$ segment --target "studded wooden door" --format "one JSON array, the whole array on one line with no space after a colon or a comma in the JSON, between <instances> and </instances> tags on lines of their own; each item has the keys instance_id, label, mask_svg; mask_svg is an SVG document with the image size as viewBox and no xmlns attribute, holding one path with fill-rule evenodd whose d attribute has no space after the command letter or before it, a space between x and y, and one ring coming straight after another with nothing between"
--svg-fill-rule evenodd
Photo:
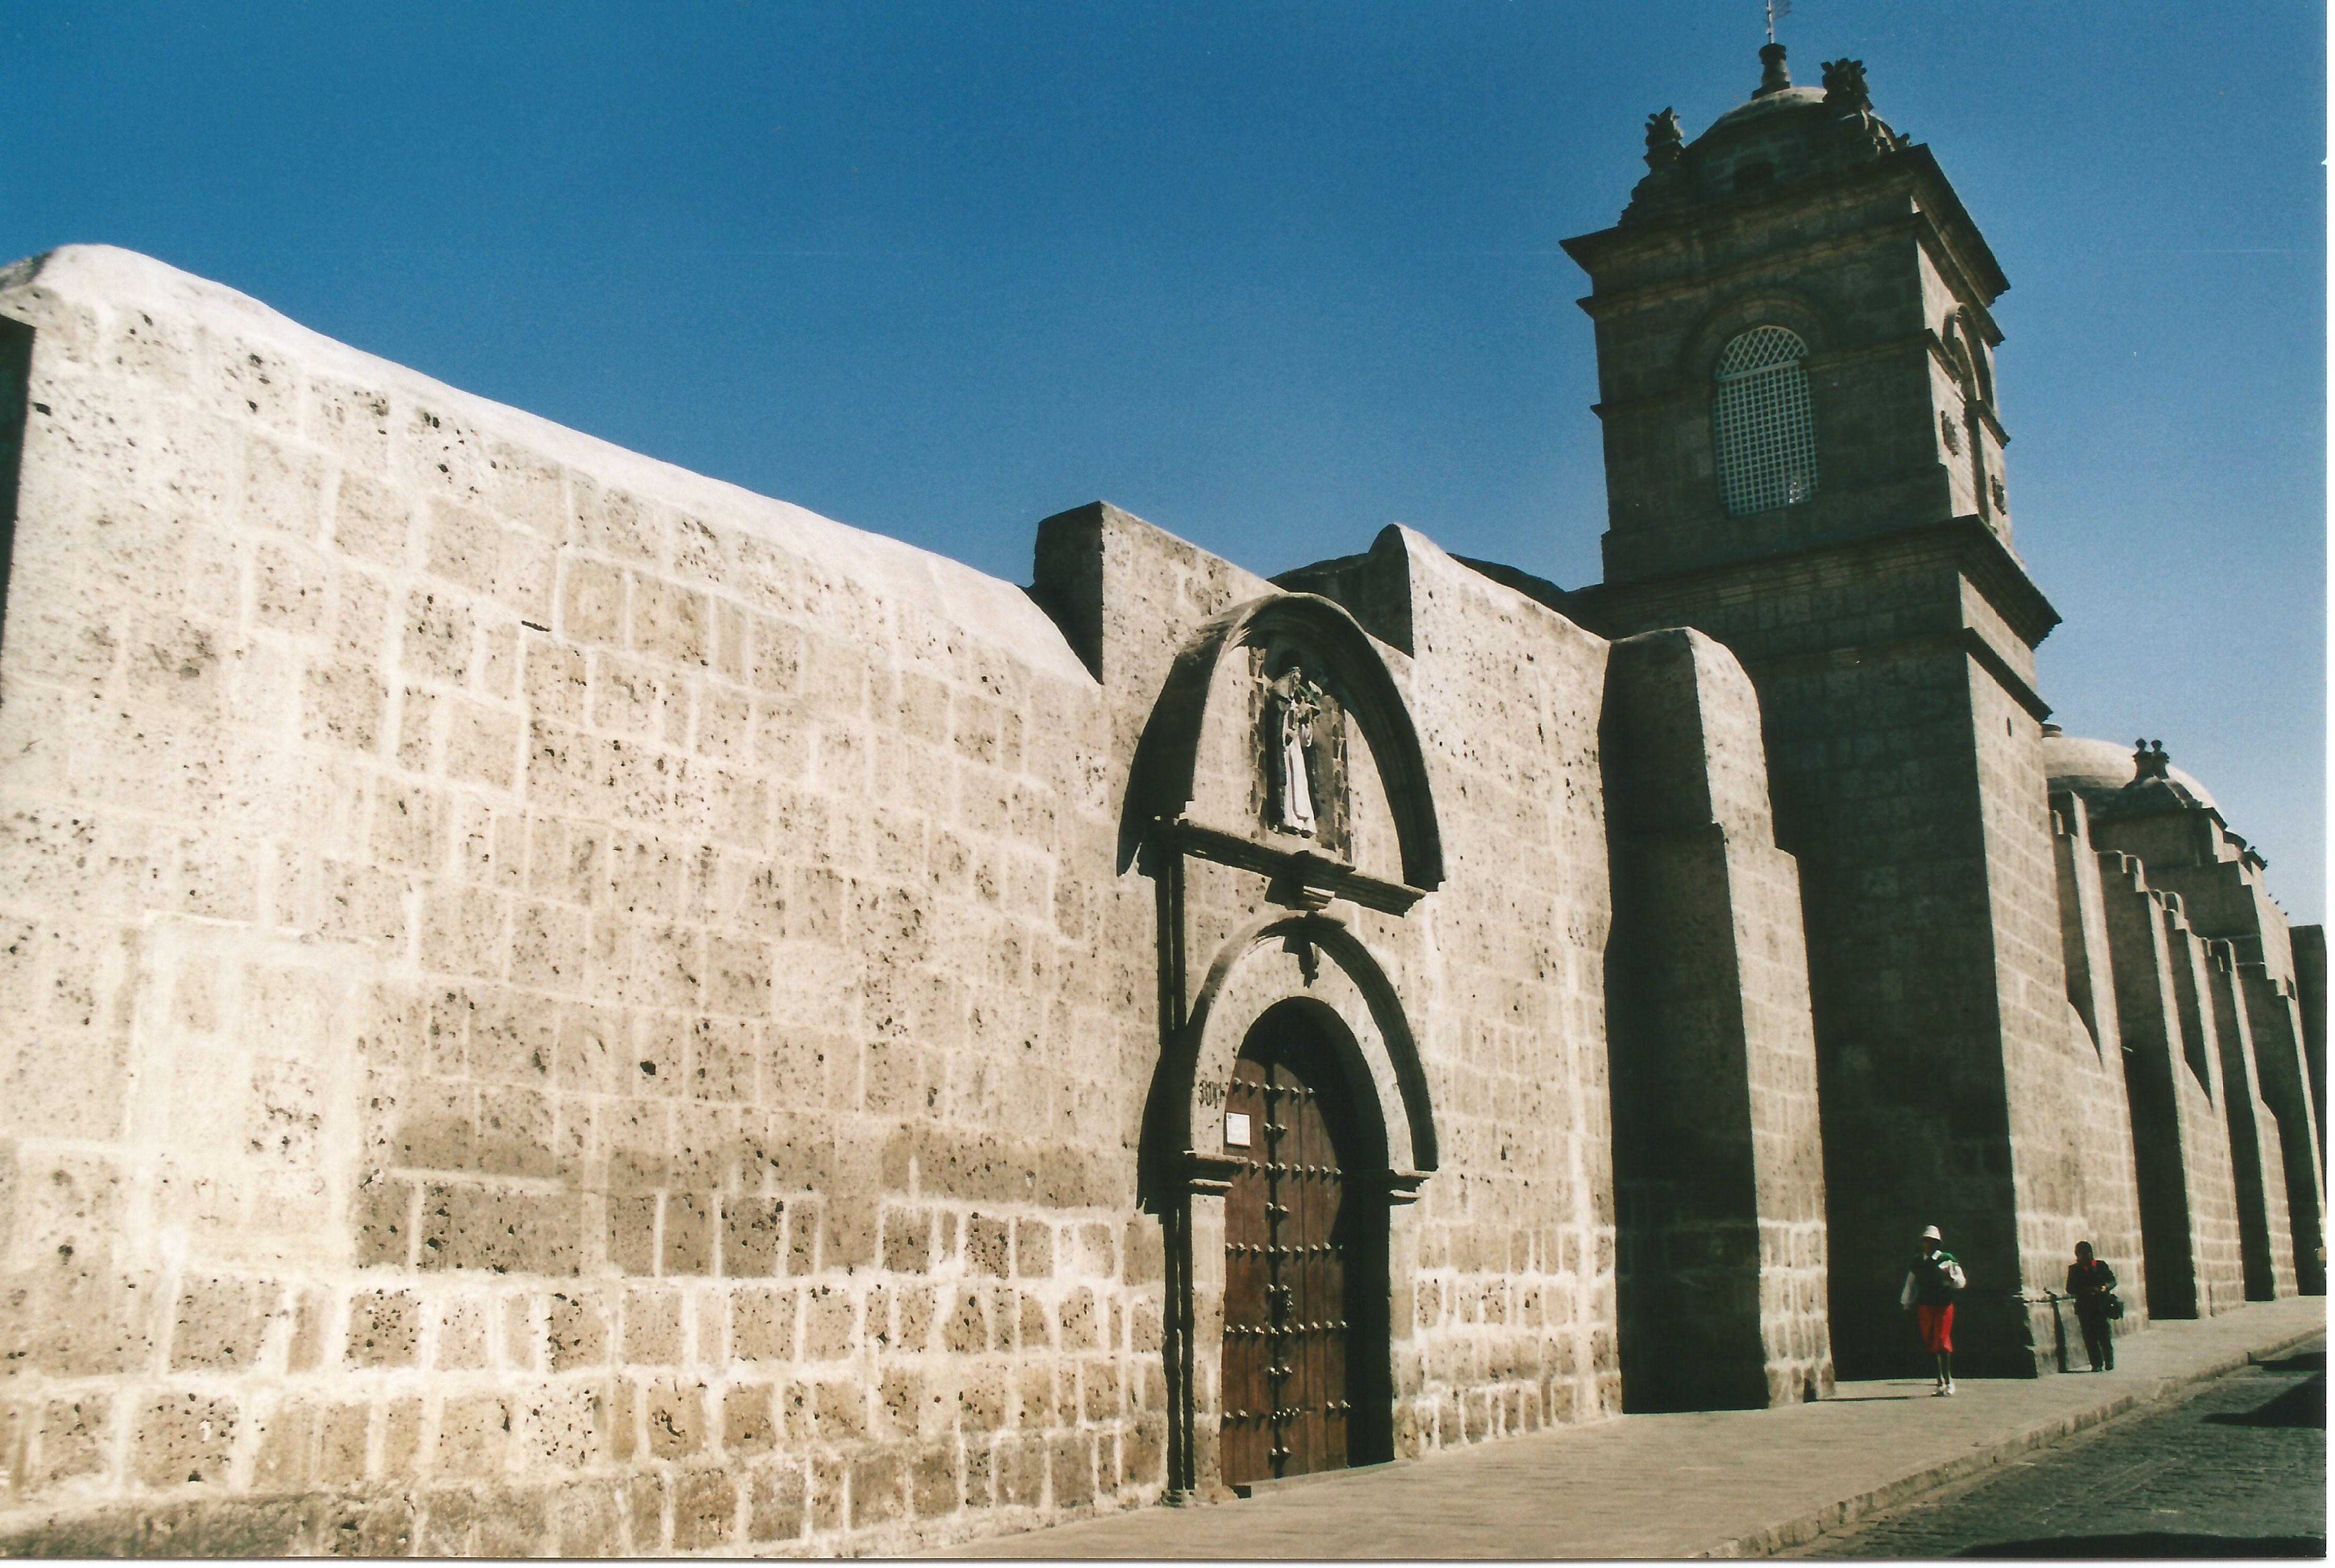
<instances>
[{"instance_id":1,"label":"studded wooden door","mask_svg":"<svg viewBox=\"0 0 2335 1568\"><path fill-rule=\"evenodd\" d=\"M1255 1040L1237 1063L1228 1096L1226 1153L1245 1162L1234 1176L1226 1202L1226 1317L1223 1348L1222 1463L1228 1485L1342 1467L1349 1464L1349 1383L1348 1239L1339 1222L1346 1188L1332 1125L1344 1120L1342 1086L1318 1055Z\"/></svg>"}]
</instances>

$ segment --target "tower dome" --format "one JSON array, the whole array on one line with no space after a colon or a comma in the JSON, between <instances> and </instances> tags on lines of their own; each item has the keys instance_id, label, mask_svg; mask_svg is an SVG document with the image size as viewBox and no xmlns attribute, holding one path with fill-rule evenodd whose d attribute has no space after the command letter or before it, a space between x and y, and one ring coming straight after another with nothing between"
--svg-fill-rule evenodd
<instances>
[{"instance_id":1,"label":"tower dome","mask_svg":"<svg viewBox=\"0 0 2335 1568\"><path fill-rule=\"evenodd\" d=\"M2219 814L2218 805L2209 789L2194 776L2163 760L2161 742L2154 751L2104 740L2066 735L2047 725L2042 743L2045 771L2050 789L2074 790L2097 810L2114 805L2194 805ZM2153 783L2173 787L2165 789L2148 789Z\"/></svg>"},{"instance_id":2,"label":"tower dome","mask_svg":"<svg viewBox=\"0 0 2335 1568\"><path fill-rule=\"evenodd\" d=\"M1623 223L1640 222L1690 208L1824 175L1904 149L1908 143L1872 113L1862 62L1846 59L1825 63L1822 88L1792 84L1783 45L1771 43L1761 49L1762 82L1746 102L1724 113L1691 142L1685 140L1674 111L1666 110L1648 121L1646 160L1651 171L1634 191Z\"/></svg>"}]
</instances>

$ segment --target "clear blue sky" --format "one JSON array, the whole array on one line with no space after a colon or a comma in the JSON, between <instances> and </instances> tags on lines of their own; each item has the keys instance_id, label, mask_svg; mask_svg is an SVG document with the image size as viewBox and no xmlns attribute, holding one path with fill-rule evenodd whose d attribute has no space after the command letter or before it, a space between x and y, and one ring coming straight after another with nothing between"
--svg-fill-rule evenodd
<instances>
[{"instance_id":1,"label":"clear blue sky","mask_svg":"<svg viewBox=\"0 0 2335 1568\"><path fill-rule=\"evenodd\" d=\"M1418 0L1408 4L1147 3L291 5L18 5L0 21L0 256L83 240L127 246L245 291L329 335L618 442L1025 580L1034 521L1099 496L1263 572L1360 547L1389 519L1574 586L1596 579L1603 508L1584 281L1556 242L1612 223L1639 174L1642 117L1674 104L1693 135L1754 86L1761 24L1754 0ZM2020 547L2068 621L2043 647L2044 691L2073 733L2160 737L2272 858L2272 886L2301 920L2323 904L2324 14L2308 0L2247 5L1802 0L1780 30L1801 82L1842 53L1865 60L1878 112L1936 152L2010 276L1998 369Z\"/></svg>"}]
</instances>

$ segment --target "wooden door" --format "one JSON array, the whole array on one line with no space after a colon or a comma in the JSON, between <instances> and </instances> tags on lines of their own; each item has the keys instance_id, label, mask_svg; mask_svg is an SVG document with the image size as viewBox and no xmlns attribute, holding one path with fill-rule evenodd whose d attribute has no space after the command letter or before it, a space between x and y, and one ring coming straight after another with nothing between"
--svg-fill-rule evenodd
<instances>
[{"instance_id":1,"label":"wooden door","mask_svg":"<svg viewBox=\"0 0 2335 1568\"><path fill-rule=\"evenodd\" d=\"M1344 1466L1349 1463L1349 1237L1340 1223L1346 1189L1333 1126L1345 1123L1343 1086L1328 1054L1293 1049L1297 1042L1253 1040L1236 1066L1227 1101L1228 1117L1246 1117L1248 1147L1227 1140L1226 1153L1245 1160L1227 1195L1222 1443L1224 1476L1230 1486Z\"/></svg>"}]
</instances>

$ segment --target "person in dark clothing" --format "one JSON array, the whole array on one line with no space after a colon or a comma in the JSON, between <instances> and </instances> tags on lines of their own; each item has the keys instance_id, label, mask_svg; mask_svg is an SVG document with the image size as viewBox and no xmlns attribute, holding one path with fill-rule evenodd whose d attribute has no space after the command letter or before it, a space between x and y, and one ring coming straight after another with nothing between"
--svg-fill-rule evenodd
<instances>
[{"instance_id":1,"label":"person in dark clothing","mask_svg":"<svg viewBox=\"0 0 2335 1568\"><path fill-rule=\"evenodd\" d=\"M1935 1395L1951 1397L1956 1393L1952 1370L1953 1297L1966 1286L1966 1277L1957 1261L1944 1249L1939 1226L1926 1226L1921 1236L1922 1252L1907 1273L1901 1293L1901 1306L1916 1316L1924 1349L1934 1357L1936 1369Z\"/></svg>"},{"instance_id":2,"label":"person in dark clothing","mask_svg":"<svg viewBox=\"0 0 2335 1568\"><path fill-rule=\"evenodd\" d=\"M2072 1298L2092 1371L2114 1370L2114 1348L2109 1305L2117 1280L2108 1264L2096 1258L2093 1246L2086 1241L2076 1245L2075 1261L2067 1271L2066 1292Z\"/></svg>"}]
</instances>

